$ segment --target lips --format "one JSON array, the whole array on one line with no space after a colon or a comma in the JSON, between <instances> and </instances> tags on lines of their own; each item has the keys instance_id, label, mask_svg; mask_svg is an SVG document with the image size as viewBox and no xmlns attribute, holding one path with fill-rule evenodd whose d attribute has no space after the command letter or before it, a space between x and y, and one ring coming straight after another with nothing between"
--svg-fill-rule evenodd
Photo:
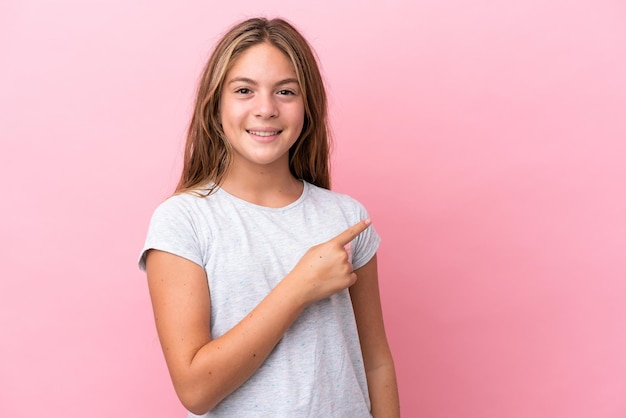
<instances>
[{"instance_id":1,"label":"lips","mask_svg":"<svg viewBox=\"0 0 626 418\"><path fill-rule=\"evenodd\" d=\"M279 134L283 131L281 130L274 130L270 131L266 130L246 130L249 134L263 137L267 137L274 136Z\"/></svg>"}]
</instances>

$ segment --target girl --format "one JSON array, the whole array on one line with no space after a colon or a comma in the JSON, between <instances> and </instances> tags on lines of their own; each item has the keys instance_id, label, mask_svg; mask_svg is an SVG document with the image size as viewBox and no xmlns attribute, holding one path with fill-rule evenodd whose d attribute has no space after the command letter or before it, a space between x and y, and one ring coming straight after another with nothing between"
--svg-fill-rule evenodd
<instances>
[{"instance_id":1,"label":"girl","mask_svg":"<svg viewBox=\"0 0 626 418\"><path fill-rule=\"evenodd\" d=\"M361 205L351 197L330 191L328 130L326 94L314 55L304 38L285 20L250 19L233 27L218 44L204 70L187 139L183 172L175 194L155 209L139 264L146 270L157 330L174 388L191 417L394 417L400 415L394 367L384 331L377 280L376 251L380 240Z\"/></svg>"}]
</instances>

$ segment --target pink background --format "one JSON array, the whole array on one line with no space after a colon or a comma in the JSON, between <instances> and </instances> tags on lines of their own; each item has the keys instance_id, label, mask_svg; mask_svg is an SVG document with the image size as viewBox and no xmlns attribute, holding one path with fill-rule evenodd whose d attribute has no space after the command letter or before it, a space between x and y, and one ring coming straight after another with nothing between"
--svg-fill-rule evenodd
<instances>
[{"instance_id":1,"label":"pink background","mask_svg":"<svg viewBox=\"0 0 626 418\"><path fill-rule=\"evenodd\" d=\"M437 418L625 417L626 409L626 4L620 0L536 0L512 2L443 0L367 2L355 1L84 1L5 0L0 3L0 185L2 192L0 310L0 416L103 417L184 417L173 392L155 333L144 275L135 266L153 208L172 191L180 169L182 144L196 80L213 42L233 21L259 14L291 19L308 37L321 58L330 93L335 136L334 186L365 202L384 241L380 254L382 295L390 343L395 354L404 416Z\"/></svg>"}]
</instances>

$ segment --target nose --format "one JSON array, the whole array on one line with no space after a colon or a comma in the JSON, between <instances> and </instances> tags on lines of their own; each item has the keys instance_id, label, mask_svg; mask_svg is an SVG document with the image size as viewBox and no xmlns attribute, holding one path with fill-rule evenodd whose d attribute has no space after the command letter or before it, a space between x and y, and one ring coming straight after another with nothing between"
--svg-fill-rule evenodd
<instances>
[{"instance_id":1,"label":"nose","mask_svg":"<svg viewBox=\"0 0 626 418\"><path fill-rule=\"evenodd\" d=\"M255 101L255 108L254 110L255 116L266 119L271 118L278 116L278 109L276 101L274 94L266 93L268 94L258 94Z\"/></svg>"}]
</instances>

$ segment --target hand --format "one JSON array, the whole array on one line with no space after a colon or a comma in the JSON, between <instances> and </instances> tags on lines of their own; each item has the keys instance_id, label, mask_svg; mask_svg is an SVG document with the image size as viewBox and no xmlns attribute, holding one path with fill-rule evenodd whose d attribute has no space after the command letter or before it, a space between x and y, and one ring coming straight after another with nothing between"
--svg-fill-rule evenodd
<instances>
[{"instance_id":1,"label":"hand","mask_svg":"<svg viewBox=\"0 0 626 418\"><path fill-rule=\"evenodd\" d=\"M368 218L354 225L328 241L310 248L304 255L286 278L295 284L295 290L301 294L306 305L325 298L354 284L357 279L346 248L354 238L369 227L371 222Z\"/></svg>"}]
</instances>

